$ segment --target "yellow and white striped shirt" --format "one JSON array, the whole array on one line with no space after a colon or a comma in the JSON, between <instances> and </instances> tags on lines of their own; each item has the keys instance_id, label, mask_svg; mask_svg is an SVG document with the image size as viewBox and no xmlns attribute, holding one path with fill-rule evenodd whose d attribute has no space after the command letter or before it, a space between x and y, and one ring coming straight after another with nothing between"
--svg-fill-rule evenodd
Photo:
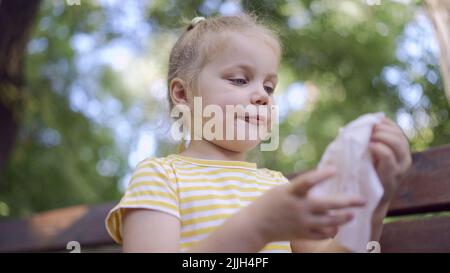
<instances>
[{"instance_id":1,"label":"yellow and white striped shirt","mask_svg":"<svg viewBox=\"0 0 450 273\"><path fill-rule=\"evenodd\" d=\"M121 200L109 213L105 220L106 228L113 239L118 243L122 244L122 218L125 208L138 208L158 210L177 217L181 223L180 251L186 251L199 241L206 237L223 223L229 217L271 188L289 182L280 172L262 168L257 168L256 163L240 161L207 160L173 154L166 157L156 158L150 158L140 162L134 172L125 194ZM269 243L259 252L291 252L290 241Z\"/></svg>"}]
</instances>

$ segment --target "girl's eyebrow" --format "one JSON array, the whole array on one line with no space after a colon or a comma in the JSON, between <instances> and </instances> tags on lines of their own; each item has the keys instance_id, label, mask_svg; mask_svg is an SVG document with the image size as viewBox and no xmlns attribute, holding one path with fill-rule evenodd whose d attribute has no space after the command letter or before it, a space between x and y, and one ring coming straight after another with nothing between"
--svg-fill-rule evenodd
<instances>
[{"instance_id":1,"label":"girl's eyebrow","mask_svg":"<svg viewBox=\"0 0 450 273\"><path fill-rule=\"evenodd\" d=\"M223 70L227 70L236 67L240 68L244 70L251 71L253 70L253 66L250 65L245 63L237 63L230 65L224 68L226 69ZM271 78L276 81L278 81L278 77L276 73L270 73L267 75L270 79Z\"/></svg>"}]
</instances>

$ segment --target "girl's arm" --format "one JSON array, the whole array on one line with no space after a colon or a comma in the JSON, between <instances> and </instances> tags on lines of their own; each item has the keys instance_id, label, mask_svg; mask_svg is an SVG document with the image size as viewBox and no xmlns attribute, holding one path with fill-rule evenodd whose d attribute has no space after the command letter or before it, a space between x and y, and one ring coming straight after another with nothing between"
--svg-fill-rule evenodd
<instances>
[{"instance_id":1,"label":"girl's arm","mask_svg":"<svg viewBox=\"0 0 450 273\"><path fill-rule=\"evenodd\" d=\"M156 210L138 209L126 209L124 214L123 225L123 252L179 252L180 221L174 216Z\"/></svg>"},{"instance_id":2,"label":"girl's arm","mask_svg":"<svg viewBox=\"0 0 450 273\"><path fill-rule=\"evenodd\" d=\"M127 209L124 218L123 241L123 252L180 252L180 233L181 229L179 219L166 213L153 210L141 209ZM189 252L257 252L265 246L266 242L257 227L246 213L246 210L242 210L230 218L214 232L205 239L197 243L193 249L189 249Z\"/></svg>"},{"instance_id":3,"label":"girl's arm","mask_svg":"<svg viewBox=\"0 0 450 273\"><path fill-rule=\"evenodd\" d=\"M262 229L248 209L242 209L236 213L231 217L222 225L209 236L195 245L189 252L242 252L255 253L261 250L271 240L267 240Z\"/></svg>"}]
</instances>

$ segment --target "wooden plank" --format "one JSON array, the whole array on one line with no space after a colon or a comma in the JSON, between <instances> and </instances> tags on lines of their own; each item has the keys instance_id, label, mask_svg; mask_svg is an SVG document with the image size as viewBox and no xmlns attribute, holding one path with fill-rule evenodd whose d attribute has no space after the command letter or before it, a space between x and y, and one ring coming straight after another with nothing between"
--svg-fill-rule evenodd
<instances>
[{"instance_id":1,"label":"wooden plank","mask_svg":"<svg viewBox=\"0 0 450 273\"><path fill-rule=\"evenodd\" d=\"M78 241L82 248L87 247L87 248L105 245L115 244L107 233L104 223L105 218L109 210L113 207L114 203L108 203L90 207L85 205L70 207L37 214L27 219L23 219L5 220L0 222L0 252L22 252L45 251L67 251L66 246L69 241Z\"/></svg>"},{"instance_id":2,"label":"wooden plank","mask_svg":"<svg viewBox=\"0 0 450 273\"><path fill-rule=\"evenodd\" d=\"M385 224L380 242L381 250L382 253L402 252L417 253L426 253L435 252L450 253L450 217L435 217L419 220L405 221L401 221Z\"/></svg>"},{"instance_id":3,"label":"wooden plank","mask_svg":"<svg viewBox=\"0 0 450 273\"><path fill-rule=\"evenodd\" d=\"M391 205L389 215L401 215L450 210L450 145L446 145L433 148L426 151L413 153L413 163L410 170L405 177L400 188ZM287 179L292 179L297 175L304 172L298 172L287 175Z\"/></svg>"},{"instance_id":4,"label":"wooden plank","mask_svg":"<svg viewBox=\"0 0 450 273\"><path fill-rule=\"evenodd\" d=\"M389 215L401 215L450 210L450 145L446 145L430 149L426 151L413 154L413 165L410 171L405 178L402 185L391 206Z\"/></svg>"}]
</instances>

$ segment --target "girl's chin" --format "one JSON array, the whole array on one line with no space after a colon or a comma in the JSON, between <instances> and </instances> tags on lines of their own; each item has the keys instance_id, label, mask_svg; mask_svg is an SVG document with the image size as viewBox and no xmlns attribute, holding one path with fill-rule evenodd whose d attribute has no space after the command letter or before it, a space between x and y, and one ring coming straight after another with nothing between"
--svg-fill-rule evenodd
<instances>
[{"instance_id":1,"label":"girl's chin","mask_svg":"<svg viewBox=\"0 0 450 273\"><path fill-rule=\"evenodd\" d=\"M220 147L231 151L238 152L247 152L255 148L261 141L262 140L213 140L215 141L211 141L216 145L220 146Z\"/></svg>"}]
</instances>

